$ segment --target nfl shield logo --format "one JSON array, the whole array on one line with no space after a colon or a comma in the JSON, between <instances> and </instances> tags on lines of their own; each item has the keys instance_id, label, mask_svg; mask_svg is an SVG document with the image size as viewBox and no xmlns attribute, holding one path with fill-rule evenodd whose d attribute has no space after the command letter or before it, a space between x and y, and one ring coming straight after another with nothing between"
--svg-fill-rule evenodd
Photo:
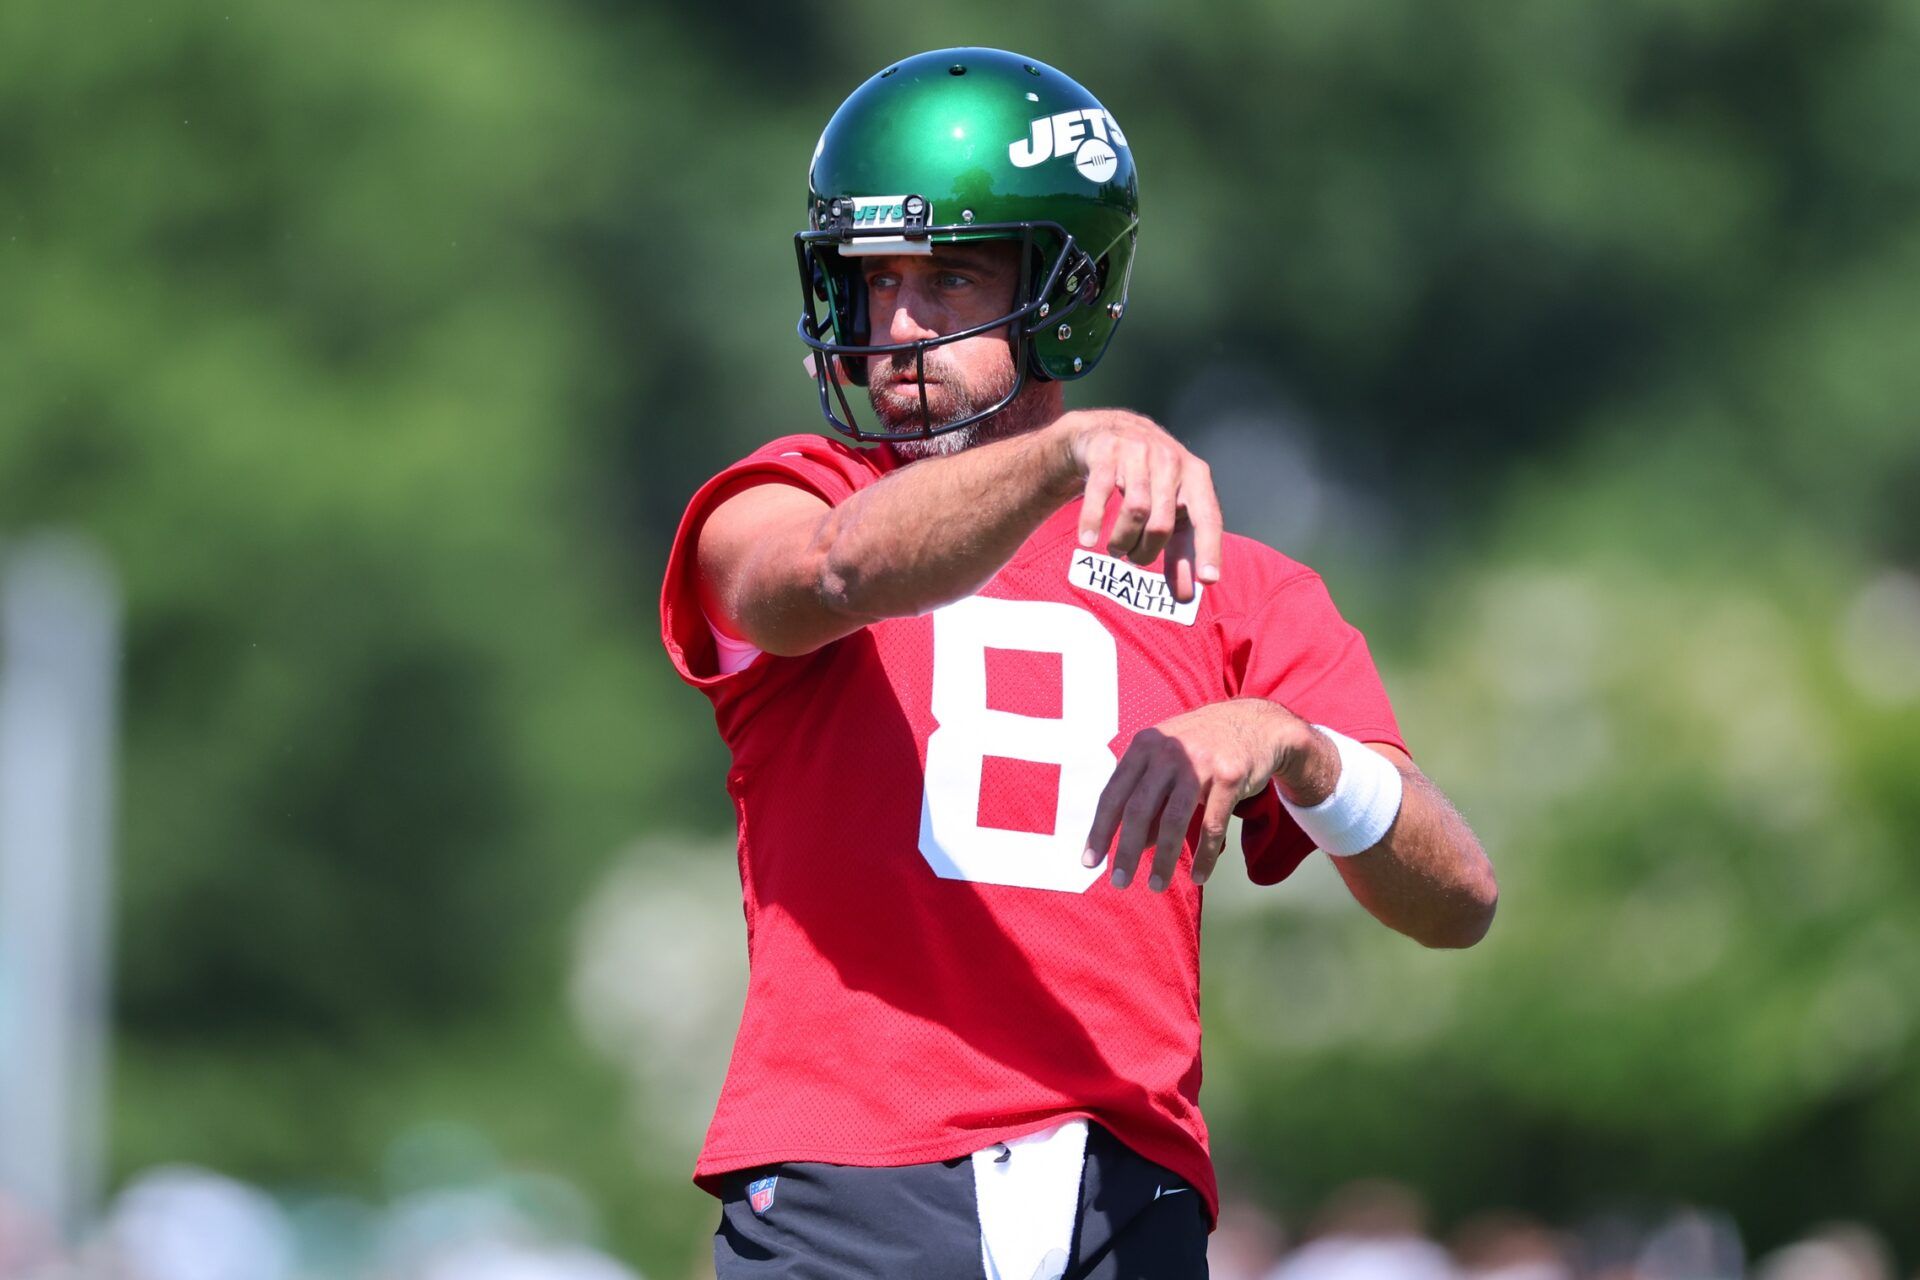
<instances>
[{"instance_id":1,"label":"nfl shield logo","mask_svg":"<svg viewBox=\"0 0 1920 1280\"><path fill-rule=\"evenodd\" d=\"M763 1216L768 1212L774 1201L778 1176L771 1176L750 1182L747 1188L749 1204L756 1215Z\"/></svg>"}]
</instances>

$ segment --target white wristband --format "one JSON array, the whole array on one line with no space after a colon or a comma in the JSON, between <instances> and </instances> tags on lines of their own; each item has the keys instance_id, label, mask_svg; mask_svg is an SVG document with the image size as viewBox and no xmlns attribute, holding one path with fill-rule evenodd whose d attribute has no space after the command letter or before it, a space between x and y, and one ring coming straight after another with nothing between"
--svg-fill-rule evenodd
<instances>
[{"instance_id":1,"label":"white wristband","mask_svg":"<svg viewBox=\"0 0 1920 1280\"><path fill-rule=\"evenodd\" d=\"M1326 854L1349 857L1372 847L1384 837L1397 816L1403 797L1403 781L1398 768L1386 757L1324 725L1311 726L1329 738L1337 748L1342 766L1334 791L1318 805L1298 807L1281 796L1282 803L1298 825Z\"/></svg>"}]
</instances>

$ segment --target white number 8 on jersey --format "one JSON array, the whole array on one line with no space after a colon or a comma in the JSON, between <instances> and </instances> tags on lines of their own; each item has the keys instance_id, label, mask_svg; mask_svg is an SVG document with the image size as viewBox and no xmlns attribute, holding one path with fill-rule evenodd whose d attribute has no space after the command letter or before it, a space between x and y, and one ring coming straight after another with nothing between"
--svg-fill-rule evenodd
<instances>
[{"instance_id":1,"label":"white number 8 on jersey","mask_svg":"<svg viewBox=\"0 0 1920 1280\"><path fill-rule=\"evenodd\" d=\"M1082 893L1101 875L1101 867L1084 868L1079 861L1098 799L1117 762L1109 744L1118 731L1118 660L1114 638L1092 613L1065 603L973 597L934 610L931 711L938 727L928 737L919 843L921 853L941 878ZM978 818L984 759L988 755L1057 765L1061 772L1052 833L1039 833L980 826ZM1032 717L987 707L986 651L989 647L1061 655L1061 717Z\"/></svg>"}]
</instances>

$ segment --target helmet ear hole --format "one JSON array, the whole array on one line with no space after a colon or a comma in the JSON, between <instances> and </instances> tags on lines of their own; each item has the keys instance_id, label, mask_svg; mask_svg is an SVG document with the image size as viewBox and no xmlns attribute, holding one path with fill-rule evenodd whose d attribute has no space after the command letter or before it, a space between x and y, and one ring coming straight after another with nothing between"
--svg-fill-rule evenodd
<instances>
[{"instance_id":1,"label":"helmet ear hole","mask_svg":"<svg viewBox=\"0 0 1920 1280\"><path fill-rule=\"evenodd\" d=\"M1092 306L1104 292L1107 284L1110 264L1110 256L1104 255L1086 271L1086 277L1078 296L1078 301L1083 305Z\"/></svg>"},{"instance_id":2,"label":"helmet ear hole","mask_svg":"<svg viewBox=\"0 0 1920 1280\"><path fill-rule=\"evenodd\" d=\"M1083 305L1089 305L1104 287L1106 276L1106 258L1102 258L1098 264L1084 251L1076 248L1062 263L1054 278L1055 300L1049 311L1053 314L1064 314ZM1044 250L1037 246L1031 252L1029 275L1032 282L1031 298L1021 300L1021 304L1041 298L1052 267ZM1033 317L1028 326L1035 331L1047 323L1045 317Z\"/></svg>"},{"instance_id":3,"label":"helmet ear hole","mask_svg":"<svg viewBox=\"0 0 1920 1280\"><path fill-rule=\"evenodd\" d=\"M854 275L849 283L851 345L865 345L869 344L870 324L867 289L864 280ZM865 387L868 380L868 363L865 357L850 356L841 361L841 367L849 382Z\"/></svg>"},{"instance_id":4,"label":"helmet ear hole","mask_svg":"<svg viewBox=\"0 0 1920 1280\"><path fill-rule=\"evenodd\" d=\"M844 345L861 346L869 343L870 317L866 285L862 274L850 264L837 260L831 249L814 249L812 274L815 290L826 302L829 313L829 327L835 340ZM862 386L867 382L866 359L857 357L833 358L847 382Z\"/></svg>"},{"instance_id":5,"label":"helmet ear hole","mask_svg":"<svg viewBox=\"0 0 1920 1280\"><path fill-rule=\"evenodd\" d=\"M853 345L866 345L870 340L870 320L867 290L863 281L855 280L848 285L850 318L849 328Z\"/></svg>"}]
</instances>

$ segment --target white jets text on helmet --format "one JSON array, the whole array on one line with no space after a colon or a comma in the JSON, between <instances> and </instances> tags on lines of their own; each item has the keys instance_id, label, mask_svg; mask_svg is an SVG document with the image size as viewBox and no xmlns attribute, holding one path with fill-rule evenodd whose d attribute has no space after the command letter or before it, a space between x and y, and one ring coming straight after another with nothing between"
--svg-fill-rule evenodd
<instances>
[{"instance_id":1,"label":"white jets text on helmet","mask_svg":"<svg viewBox=\"0 0 1920 1280\"><path fill-rule=\"evenodd\" d=\"M1127 147L1124 134L1109 113L1098 107L1060 113L1035 119L1030 124L1031 136L1014 141L1009 148L1009 159L1015 167L1030 168L1052 159L1073 155L1078 170L1091 181L1099 182L1111 177L1118 164L1113 147Z\"/></svg>"}]
</instances>

